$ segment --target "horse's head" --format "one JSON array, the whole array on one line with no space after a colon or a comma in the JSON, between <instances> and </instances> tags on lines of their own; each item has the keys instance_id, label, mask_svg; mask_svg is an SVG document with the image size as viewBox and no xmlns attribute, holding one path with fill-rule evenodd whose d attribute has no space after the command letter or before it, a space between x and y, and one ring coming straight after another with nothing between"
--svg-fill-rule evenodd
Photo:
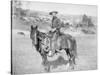
<instances>
[{"instance_id":1,"label":"horse's head","mask_svg":"<svg viewBox=\"0 0 100 75\"><path fill-rule=\"evenodd\" d=\"M35 26L31 25L31 32L34 33L37 31L38 26Z\"/></svg>"},{"instance_id":2,"label":"horse's head","mask_svg":"<svg viewBox=\"0 0 100 75\"><path fill-rule=\"evenodd\" d=\"M38 26L35 26L31 25L30 37L34 43L35 46L37 40L37 38L36 40L37 36Z\"/></svg>"}]
</instances>

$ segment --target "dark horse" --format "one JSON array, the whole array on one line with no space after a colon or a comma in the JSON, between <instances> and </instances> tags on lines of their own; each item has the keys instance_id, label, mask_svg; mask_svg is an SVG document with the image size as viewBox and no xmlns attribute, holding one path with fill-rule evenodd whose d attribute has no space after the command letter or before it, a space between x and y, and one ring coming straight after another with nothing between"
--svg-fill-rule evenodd
<instances>
[{"instance_id":1,"label":"dark horse","mask_svg":"<svg viewBox=\"0 0 100 75\"><path fill-rule=\"evenodd\" d=\"M37 26L35 27L31 26L31 30L30 37L32 40L32 42L36 49L40 54L41 55L43 60L43 64L45 64L47 61L47 56L51 57L55 54L60 52L61 50L65 50L66 53L69 58L69 62L71 66L73 66L74 69L75 60L77 56L77 51L76 47L77 47L75 38L68 34L65 34L61 33L59 29L57 29L53 32L49 31L49 33L45 34L47 33L43 33L39 31ZM50 67L49 65L49 67L48 70Z\"/></svg>"}]
</instances>

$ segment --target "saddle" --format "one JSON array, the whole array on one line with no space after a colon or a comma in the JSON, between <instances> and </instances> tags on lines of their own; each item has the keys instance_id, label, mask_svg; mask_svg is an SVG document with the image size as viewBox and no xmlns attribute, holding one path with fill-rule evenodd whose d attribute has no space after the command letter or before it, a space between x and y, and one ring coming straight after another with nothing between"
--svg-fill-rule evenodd
<instances>
[{"instance_id":1,"label":"saddle","mask_svg":"<svg viewBox=\"0 0 100 75\"><path fill-rule=\"evenodd\" d=\"M59 38L59 34L58 30L54 29L56 30L51 31L53 30L51 30L48 32L47 33L41 32L38 33L38 38L42 41L40 43L42 47L43 50L47 52L50 51L55 52L53 53L59 52L59 50L57 46L57 40L56 42L57 38L58 36ZM53 45L54 45L54 46L53 47Z\"/></svg>"}]
</instances>

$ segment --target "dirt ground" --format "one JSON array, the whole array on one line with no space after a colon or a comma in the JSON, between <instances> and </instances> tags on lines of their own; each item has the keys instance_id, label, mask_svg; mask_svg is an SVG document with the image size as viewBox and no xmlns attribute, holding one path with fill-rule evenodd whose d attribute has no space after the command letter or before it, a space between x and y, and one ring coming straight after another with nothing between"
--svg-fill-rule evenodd
<instances>
[{"instance_id":1,"label":"dirt ground","mask_svg":"<svg viewBox=\"0 0 100 75\"><path fill-rule=\"evenodd\" d=\"M16 34L18 33L13 33L12 40L12 61L13 65L12 66L13 74L22 74L20 75L25 74L39 73L43 73L45 72L44 70L44 66L41 64L42 60L40 54L37 52L32 44L32 42L30 38L29 37L29 33L28 33L24 36L25 35ZM80 36L79 35L75 36L77 43L77 47L78 57L76 61L76 64L78 65L76 65L74 70L93 70L97 69L97 44L96 35L84 35ZM64 71L68 71L67 66L68 65L64 65L60 64L61 65L51 70L51 72L55 72L55 71L59 72ZM64 56L65 59L67 57L63 54L61 54ZM57 58L58 58L58 56L54 56Z\"/></svg>"}]
</instances>

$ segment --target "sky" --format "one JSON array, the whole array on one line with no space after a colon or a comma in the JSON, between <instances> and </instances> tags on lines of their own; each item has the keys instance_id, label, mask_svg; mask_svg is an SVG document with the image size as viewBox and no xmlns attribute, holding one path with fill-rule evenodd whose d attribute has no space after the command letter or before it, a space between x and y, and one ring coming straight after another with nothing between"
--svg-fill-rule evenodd
<instances>
[{"instance_id":1,"label":"sky","mask_svg":"<svg viewBox=\"0 0 100 75\"><path fill-rule=\"evenodd\" d=\"M85 14L91 16L97 16L97 6L93 5L83 5L71 4L67 4L63 3L65 4L61 3L53 3L49 2L51 3L47 2L41 2L27 1L22 1L22 8L27 9L39 11L49 12L52 11L58 11L60 15L61 14L65 14L76 15L81 15Z\"/></svg>"}]
</instances>

